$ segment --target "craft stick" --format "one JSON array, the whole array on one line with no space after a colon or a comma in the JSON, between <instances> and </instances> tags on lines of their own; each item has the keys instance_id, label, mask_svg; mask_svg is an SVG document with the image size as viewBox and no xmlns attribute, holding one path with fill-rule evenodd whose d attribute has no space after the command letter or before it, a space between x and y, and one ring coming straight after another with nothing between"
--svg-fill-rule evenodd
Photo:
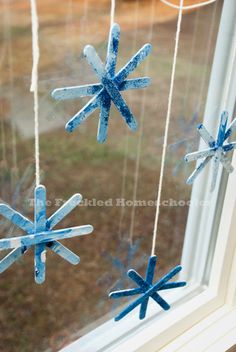
<instances>
[{"instance_id":1,"label":"craft stick","mask_svg":"<svg viewBox=\"0 0 236 352\"><path fill-rule=\"evenodd\" d=\"M75 128L83 122L99 107L100 99L101 96L104 89L103 87L102 91L88 102L83 108L68 121L65 127L66 131L71 132L73 132Z\"/></svg>"},{"instance_id":2,"label":"craft stick","mask_svg":"<svg viewBox=\"0 0 236 352\"><path fill-rule=\"evenodd\" d=\"M157 260L157 256L151 256L149 259L149 260L146 273L146 281L148 284L152 284L154 276L154 272ZM149 298L146 298L142 303L140 309L139 317L140 319L144 319L145 318L147 309L148 303Z\"/></svg>"},{"instance_id":3,"label":"craft stick","mask_svg":"<svg viewBox=\"0 0 236 352\"><path fill-rule=\"evenodd\" d=\"M221 115L221 119L218 132L217 140L217 144L218 146L222 146L225 139L226 128L227 126L228 114L225 110Z\"/></svg>"},{"instance_id":4,"label":"craft stick","mask_svg":"<svg viewBox=\"0 0 236 352\"><path fill-rule=\"evenodd\" d=\"M232 134L233 132L236 128L236 118L234 118L225 134L224 140L228 139Z\"/></svg>"},{"instance_id":5,"label":"craft stick","mask_svg":"<svg viewBox=\"0 0 236 352\"><path fill-rule=\"evenodd\" d=\"M185 161L188 162L200 159L200 158L204 158L212 156L216 153L216 149L214 148L209 148L211 149L206 149L204 150L191 153L187 154L185 157Z\"/></svg>"},{"instance_id":6,"label":"craft stick","mask_svg":"<svg viewBox=\"0 0 236 352\"><path fill-rule=\"evenodd\" d=\"M198 127L198 131L201 137L202 137L206 144L208 144L211 148L215 146L215 141L214 139L207 130L204 126L205 125L201 124Z\"/></svg>"},{"instance_id":7,"label":"craft stick","mask_svg":"<svg viewBox=\"0 0 236 352\"><path fill-rule=\"evenodd\" d=\"M34 231L34 224L28 219L18 212L10 207L9 205L4 204L0 204L0 214L17 226L23 230L28 233L33 233Z\"/></svg>"},{"instance_id":8,"label":"craft stick","mask_svg":"<svg viewBox=\"0 0 236 352\"><path fill-rule=\"evenodd\" d=\"M51 96L56 100L71 100L82 97L91 96L97 94L103 89L103 85L98 83L98 84L85 85L81 86L74 86L70 87L58 88L52 91ZM151 84L150 83L151 81L149 77L145 77L141 78L129 79L121 83L119 87L118 87L120 91L123 91L133 89L141 89L146 87Z\"/></svg>"},{"instance_id":9,"label":"craft stick","mask_svg":"<svg viewBox=\"0 0 236 352\"><path fill-rule=\"evenodd\" d=\"M224 153L225 152L227 152L236 148L236 142L233 142L229 143L223 146Z\"/></svg>"},{"instance_id":10,"label":"craft stick","mask_svg":"<svg viewBox=\"0 0 236 352\"><path fill-rule=\"evenodd\" d=\"M57 230L48 231L44 231L36 234L14 237L10 239L6 238L4 239L0 239L0 250L19 248L23 246L30 246L43 243L51 242L56 240L60 240L74 237L89 234L93 231L93 228L90 224L81 226L69 228Z\"/></svg>"},{"instance_id":11,"label":"craft stick","mask_svg":"<svg viewBox=\"0 0 236 352\"><path fill-rule=\"evenodd\" d=\"M109 95L104 91L102 99L101 97L100 107L100 111L97 136L97 141L100 143L106 142L105 141L107 137L108 124L109 120L109 116L111 105L111 99Z\"/></svg>"},{"instance_id":12,"label":"craft stick","mask_svg":"<svg viewBox=\"0 0 236 352\"><path fill-rule=\"evenodd\" d=\"M81 194L78 194L78 193L74 195L61 206L51 217L49 217L46 223L47 229L51 229L55 226L65 217L77 206L79 205L82 199L82 198Z\"/></svg>"},{"instance_id":13,"label":"craft stick","mask_svg":"<svg viewBox=\"0 0 236 352\"><path fill-rule=\"evenodd\" d=\"M216 182L219 168L220 162L220 156L216 155L213 157L212 170L212 176L211 189L210 187L211 193L215 188Z\"/></svg>"},{"instance_id":14,"label":"craft stick","mask_svg":"<svg viewBox=\"0 0 236 352\"><path fill-rule=\"evenodd\" d=\"M106 69L109 73L112 78L115 74L117 59L118 50L119 46L120 30L120 28L118 24L113 24L110 31L108 45L107 54Z\"/></svg>"},{"instance_id":15,"label":"craft stick","mask_svg":"<svg viewBox=\"0 0 236 352\"><path fill-rule=\"evenodd\" d=\"M103 87L102 85L98 83L99 84L92 84L80 86L76 86L60 88L54 89L51 94L52 97L57 100L70 100L81 97L92 96L99 93L99 91L104 88Z\"/></svg>"},{"instance_id":16,"label":"craft stick","mask_svg":"<svg viewBox=\"0 0 236 352\"><path fill-rule=\"evenodd\" d=\"M167 283L160 287L159 290L159 291L169 289L181 287L187 286L185 285L188 283L184 282L170 282L172 283Z\"/></svg>"},{"instance_id":17,"label":"craft stick","mask_svg":"<svg viewBox=\"0 0 236 352\"><path fill-rule=\"evenodd\" d=\"M35 188L35 203L34 207L35 213L35 237L37 238L39 232L45 231L46 229L46 189L44 186L40 185ZM44 243L40 244L36 244L34 250L35 254L34 256L35 278L36 283L40 284L44 282L45 281L46 261L46 245L47 244Z\"/></svg>"},{"instance_id":18,"label":"craft stick","mask_svg":"<svg viewBox=\"0 0 236 352\"><path fill-rule=\"evenodd\" d=\"M15 262L27 251L27 247L22 247L20 248L14 249L2 259L0 261L0 273L2 273L6 270Z\"/></svg>"},{"instance_id":19,"label":"craft stick","mask_svg":"<svg viewBox=\"0 0 236 352\"><path fill-rule=\"evenodd\" d=\"M211 157L207 157L204 161L201 162L189 177L186 182L187 184L191 185L194 181L196 178L204 168L211 159Z\"/></svg>"},{"instance_id":20,"label":"craft stick","mask_svg":"<svg viewBox=\"0 0 236 352\"><path fill-rule=\"evenodd\" d=\"M79 264L80 260L80 257L75 254L67 248L60 243L56 241L51 242L47 243L47 247L53 251L67 261L72 264L75 265Z\"/></svg>"},{"instance_id":21,"label":"craft stick","mask_svg":"<svg viewBox=\"0 0 236 352\"><path fill-rule=\"evenodd\" d=\"M123 297L130 296L143 293L144 291L140 288L133 288L135 289L130 289L124 290L114 291L109 294L109 297L113 299L114 298L118 298Z\"/></svg>"},{"instance_id":22,"label":"craft stick","mask_svg":"<svg viewBox=\"0 0 236 352\"><path fill-rule=\"evenodd\" d=\"M128 75L132 73L142 62L150 53L152 48L151 44L145 44L129 61L117 74L115 78L114 83L119 85L122 82L128 77Z\"/></svg>"}]
</instances>

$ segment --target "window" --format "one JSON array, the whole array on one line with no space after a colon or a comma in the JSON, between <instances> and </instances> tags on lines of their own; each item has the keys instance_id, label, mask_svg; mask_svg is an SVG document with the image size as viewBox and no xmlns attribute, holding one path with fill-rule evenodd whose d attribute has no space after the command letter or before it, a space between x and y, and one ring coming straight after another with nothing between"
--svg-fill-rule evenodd
<instances>
[{"instance_id":1,"label":"window","mask_svg":"<svg viewBox=\"0 0 236 352\"><path fill-rule=\"evenodd\" d=\"M71 1L60 4L47 0L38 3L40 23L40 129L41 167L43 171L43 183L47 186L49 199L48 212L52 213L63 201L76 192L81 192L86 202L62 223L66 225L93 223L95 230L93 235L71 240L71 248L82 257L78 267L69 266L52 254L48 252L46 284L37 287L33 280L32 253L3 274L0 281L1 302L0 329L1 342L5 351L57 350L67 345L66 351L132 351L157 351L219 307L225 303L226 282L219 273L224 269L229 275L233 254L227 251L227 246L233 243L230 220L234 213L234 195L231 175L229 182L223 173L213 197L209 195L208 170L199 178L192 191L184 182L193 165L182 165L181 159L188 149L192 150L199 144L194 126L203 119L213 132L226 94L228 111L233 116L235 101L235 76L232 71L234 23L236 8L233 0L221 1L184 15L179 54L168 151L158 244L159 261L158 276L183 259L184 275L189 281L188 288L167 294L168 300L176 303L169 313L160 312L156 305L150 305L148 317L143 323L138 320L135 312L116 325L111 319L119 308L109 301L107 294L120 278L120 271L112 263L116 257L126 266L130 235L137 248L131 265L143 272L149 255L155 208L146 204L156 197L158 176L176 23L176 12L159 3L138 1L122 1L117 4L116 20L120 23L122 31L118 67L122 66L149 38L154 47L149 63L139 68L138 74L152 76L152 86L145 91L125 95L139 121L139 132L131 134L113 108L107 145L96 145L97 115L91 117L79 130L68 136L64 130L64 123L85 103L78 100L64 103L55 103L50 97L50 91L57 87L93 82L94 77L81 55L84 44L93 43L104 58L109 27L109 2ZM2 58L1 145L2 164L1 173L1 198L32 217L32 189L34 180L33 151L33 111L30 107L33 98L29 92L31 64L31 40L29 3L23 0L17 3L4 1L1 13L3 17L2 40L3 54ZM9 235L9 224L1 224L1 236ZM220 241L223 254L215 265ZM209 205L201 206L199 201L211 199ZM133 200L142 201L141 206L133 207ZM126 198L126 206L121 208L122 198ZM227 231L227 237L222 235L222 227ZM119 285L130 285L124 279ZM227 206L232 214L224 215L227 211ZM230 261L225 263L226 252ZM135 14L127 17L126 12ZM191 199L190 210L187 202Z\"/></svg>"}]
</instances>

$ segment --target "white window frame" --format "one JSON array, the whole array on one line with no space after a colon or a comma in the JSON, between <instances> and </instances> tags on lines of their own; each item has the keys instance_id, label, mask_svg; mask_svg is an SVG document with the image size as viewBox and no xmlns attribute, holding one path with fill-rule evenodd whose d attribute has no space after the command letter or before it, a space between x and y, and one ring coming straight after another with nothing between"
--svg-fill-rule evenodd
<instances>
[{"instance_id":1,"label":"white window frame","mask_svg":"<svg viewBox=\"0 0 236 352\"><path fill-rule=\"evenodd\" d=\"M170 311L164 312L154 303L150 302L148 317L143 321L139 321L136 310L119 322L109 320L77 340L62 350L64 352L137 352L206 351L224 351L236 343L236 199L236 171L228 177L223 171L218 179L215 193L210 194L210 183L211 169L207 168L197 180L193 187L182 259L182 263L184 270L180 278L187 278L188 286L184 288L163 294L173 306ZM236 34L236 0L224 0L223 8L213 64L204 118L204 125L215 135L220 111L226 106L230 116L234 115L236 92L236 60L235 56ZM209 202L209 206L199 206L201 200ZM231 162L236 170L236 152Z\"/></svg>"}]
</instances>

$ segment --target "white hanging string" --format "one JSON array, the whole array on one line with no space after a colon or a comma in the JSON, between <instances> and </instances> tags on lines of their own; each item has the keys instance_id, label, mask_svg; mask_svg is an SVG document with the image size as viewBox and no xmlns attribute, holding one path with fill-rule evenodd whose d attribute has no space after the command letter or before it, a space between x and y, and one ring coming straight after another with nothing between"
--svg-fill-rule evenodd
<instances>
[{"instance_id":1,"label":"white hanging string","mask_svg":"<svg viewBox=\"0 0 236 352\"><path fill-rule=\"evenodd\" d=\"M130 242L132 245L134 233L135 216L136 210L135 202L137 198L137 194L139 177L140 164L141 150L143 134L144 120L145 113L146 99L147 95L146 90L144 90L142 98L141 109L141 116L140 121L139 136L137 148L136 164L135 169L134 185L133 200L133 204L131 216L130 233ZM155 15L155 9L156 1L152 0L152 2L150 6L150 13L151 11L150 20L150 29L148 41L151 42L153 34L153 27ZM145 76L149 75L148 74L149 68L149 60L147 60L145 66Z\"/></svg>"},{"instance_id":2,"label":"white hanging string","mask_svg":"<svg viewBox=\"0 0 236 352\"><path fill-rule=\"evenodd\" d=\"M218 0L210 0L200 3L192 5L187 6L183 6L183 7L173 4L166 0L159 0L163 3L171 7L179 10L181 9L181 11L184 10L196 9L196 8L208 5L217 1Z\"/></svg>"},{"instance_id":3,"label":"white hanging string","mask_svg":"<svg viewBox=\"0 0 236 352\"><path fill-rule=\"evenodd\" d=\"M110 26L112 26L114 24L115 10L116 1L115 0L111 0L111 6L110 21Z\"/></svg>"},{"instance_id":4,"label":"white hanging string","mask_svg":"<svg viewBox=\"0 0 236 352\"><path fill-rule=\"evenodd\" d=\"M125 144L124 158L123 165L122 178L121 199L124 199L125 195L126 180L127 174L128 158L129 144L129 140L128 129L126 129ZM135 32L133 41L132 46L132 53L135 51L137 43L138 24L139 0L135 0L134 19L134 32ZM121 206L121 210L118 230L119 236L121 240L121 236L123 221L125 213L125 206ZM130 93L129 92L130 96L132 95L131 91ZM128 240L130 241L130 237Z\"/></svg>"},{"instance_id":5,"label":"white hanging string","mask_svg":"<svg viewBox=\"0 0 236 352\"><path fill-rule=\"evenodd\" d=\"M38 109L39 111L38 102L38 66L40 53L39 49L38 34L38 26L39 28L36 1L37 0L30 0L31 8L32 35L32 46L33 62L32 69L31 84L30 91L34 93L34 117L35 139L35 166L36 186L40 185L40 171L39 154L40 156L39 149L39 136Z\"/></svg>"},{"instance_id":6,"label":"white hanging string","mask_svg":"<svg viewBox=\"0 0 236 352\"><path fill-rule=\"evenodd\" d=\"M160 173L158 190L156 204L156 212L155 217L153 234L152 245L151 255L154 255L155 251L157 234L157 230L160 211L160 204L162 191L164 171L165 163L167 148L167 143L168 135L170 120L172 106L173 92L175 77L177 58L179 43L180 34L182 18L183 8L183 1L185 0L180 0L180 3L178 16L176 33L175 40L175 46L173 60L171 77L169 94L167 111L165 127L163 147L162 154Z\"/></svg>"}]
</instances>

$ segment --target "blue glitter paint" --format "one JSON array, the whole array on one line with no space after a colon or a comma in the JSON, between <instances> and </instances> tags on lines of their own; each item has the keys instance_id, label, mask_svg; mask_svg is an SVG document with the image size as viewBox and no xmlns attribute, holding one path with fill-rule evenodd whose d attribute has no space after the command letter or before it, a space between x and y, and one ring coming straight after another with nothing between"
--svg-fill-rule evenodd
<instances>
[{"instance_id":1,"label":"blue glitter paint","mask_svg":"<svg viewBox=\"0 0 236 352\"><path fill-rule=\"evenodd\" d=\"M216 140L211 136L202 123L198 127L198 131L203 140L208 144L209 148L201 151L190 153L185 156L185 161L192 161L204 158L204 160L198 165L194 171L187 180L187 184L192 184L196 178L212 158L213 164L212 178L211 187L212 192L215 188L220 162L225 169L229 173L233 172L233 168L231 164L229 159L226 154L230 151L236 148L236 142L232 142L224 144L227 139L231 136L233 132L236 128L236 119L234 119L226 131L227 126L228 114L225 110L221 115L221 119Z\"/></svg>"},{"instance_id":2,"label":"blue glitter paint","mask_svg":"<svg viewBox=\"0 0 236 352\"><path fill-rule=\"evenodd\" d=\"M186 282L176 282L166 283L174 276L181 271L182 267L178 266L173 269L161 279L154 284L153 285L154 274L157 258L156 256L151 256L149 259L145 280L134 270L132 269L128 271L128 275L139 287L131 289L115 291L110 293L110 298L120 298L139 294L142 295L130 304L124 309L115 317L115 321L118 321L124 317L134 309L140 305L139 319L145 319L148 303L150 297L165 310L169 310L170 306L157 292L158 291L169 289L173 289L178 287L182 287L186 285Z\"/></svg>"},{"instance_id":3,"label":"blue glitter paint","mask_svg":"<svg viewBox=\"0 0 236 352\"><path fill-rule=\"evenodd\" d=\"M84 54L88 62L92 67L99 79L101 83L81 86L70 87L55 89L52 93L52 97L57 100L64 100L87 96L94 96L66 125L67 132L73 132L75 128L87 119L96 109L100 107L100 113L97 137L98 142L102 143L106 141L107 137L107 133L111 103L113 102L122 117L132 131L137 130L137 123L132 113L120 92L125 90L142 88L147 87L150 83L150 78L146 77L125 80L149 54L151 50L151 44L144 45L119 72L115 75L120 34L120 29L118 25L114 24L111 29L109 38L106 62L104 65L93 47L88 44L84 49Z\"/></svg>"},{"instance_id":4,"label":"blue glitter paint","mask_svg":"<svg viewBox=\"0 0 236 352\"><path fill-rule=\"evenodd\" d=\"M61 244L58 240L89 234L93 231L93 227L91 225L87 225L57 230L52 230L57 224L79 204L82 198L80 194L76 194L73 196L58 209L52 216L47 219L46 214L46 190L44 186L40 185L35 188L35 201L34 208L35 212L34 223L6 204L0 204L0 214L27 233L27 235L1 239L0 242L0 250L14 249L0 261L0 274L8 268L26 252L30 247L34 246L35 252L34 258L35 264L35 281L39 284L45 281L46 248L50 249L72 264L75 265L79 263L80 259L77 255Z\"/></svg>"}]
</instances>

